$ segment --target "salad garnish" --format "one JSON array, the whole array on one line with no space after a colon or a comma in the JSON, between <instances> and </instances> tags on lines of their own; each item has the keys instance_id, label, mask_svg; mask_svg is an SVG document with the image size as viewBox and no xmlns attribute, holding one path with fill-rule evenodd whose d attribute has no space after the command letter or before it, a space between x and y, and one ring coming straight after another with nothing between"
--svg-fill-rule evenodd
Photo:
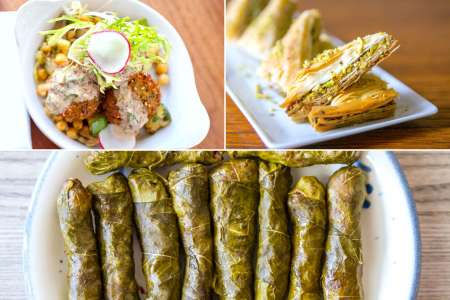
<instances>
[{"instance_id":1,"label":"salad garnish","mask_svg":"<svg viewBox=\"0 0 450 300\"><path fill-rule=\"evenodd\" d=\"M64 24L59 28L41 32L42 35L47 36L49 45L55 44L68 32L75 29L81 29L87 31L74 41L70 47L68 53L68 58L72 61L87 68L96 75L99 86L102 93L108 88L117 88L118 84L125 80L126 74L134 72L149 72L153 63L167 63L171 47L167 39L158 33L154 27L148 25L147 20L141 19L132 21L129 17L118 17L114 12L102 12L102 13L87 11L87 8L76 2L68 9L66 9L66 14L48 21L53 24ZM106 68L97 62L90 56L88 51L91 40L101 36L95 33L113 31L123 34L129 43L131 49L129 55L126 65L121 72L111 74L109 68Z\"/></svg>"}]
</instances>

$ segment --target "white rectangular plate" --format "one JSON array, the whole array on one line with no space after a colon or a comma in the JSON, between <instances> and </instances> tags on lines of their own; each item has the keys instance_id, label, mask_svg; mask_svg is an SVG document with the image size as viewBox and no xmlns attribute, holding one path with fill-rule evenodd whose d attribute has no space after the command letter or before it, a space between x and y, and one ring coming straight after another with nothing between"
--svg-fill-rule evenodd
<instances>
[{"instance_id":1,"label":"white rectangular plate","mask_svg":"<svg viewBox=\"0 0 450 300\"><path fill-rule=\"evenodd\" d=\"M248 120L264 143L269 148L275 148L284 149L304 146L360 133L432 115L438 111L437 107L387 72L378 67L373 68L372 72L384 80L400 94L394 117L364 123L320 133L315 131L308 123L294 123L279 106L283 98L270 88L267 83L256 74L261 61L251 56L233 43L229 43L226 48L226 86L227 92ZM272 99L257 99L256 94L256 87L259 83L262 88L264 94L270 95ZM334 37L332 42L338 46L343 43Z\"/></svg>"}]
</instances>

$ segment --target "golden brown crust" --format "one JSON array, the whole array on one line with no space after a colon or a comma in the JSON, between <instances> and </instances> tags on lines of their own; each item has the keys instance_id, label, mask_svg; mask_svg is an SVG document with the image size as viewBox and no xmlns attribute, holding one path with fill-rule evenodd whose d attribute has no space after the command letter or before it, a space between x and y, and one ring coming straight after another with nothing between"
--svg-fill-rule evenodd
<instances>
[{"instance_id":1,"label":"golden brown crust","mask_svg":"<svg viewBox=\"0 0 450 300\"><path fill-rule=\"evenodd\" d=\"M76 120L82 120L87 119L94 115L97 111L100 104L99 100L97 99L93 99L93 100L78 102L74 102L69 105L62 114L62 116L66 121L71 122L75 121Z\"/></svg>"},{"instance_id":2,"label":"golden brown crust","mask_svg":"<svg viewBox=\"0 0 450 300\"><path fill-rule=\"evenodd\" d=\"M103 103L103 107L105 115L109 123L116 124L116 125L120 124L120 120L121 120L119 109L116 104L117 100L114 93L114 90L109 89L108 91L107 89L105 96L105 100Z\"/></svg>"},{"instance_id":3,"label":"golden brown crust","mask_svg":"<svg viewBox=\"0 0 450 300\"><path fill-rule=\"evenodd\" d=\"M136 73L131 76L128 82L128 86L139 99L143 101L148 110L148 116L153 116L160 104L160 100L161 96L159 86L152 79L151 75L142 73Z\"/></svg>"}]
</instances>

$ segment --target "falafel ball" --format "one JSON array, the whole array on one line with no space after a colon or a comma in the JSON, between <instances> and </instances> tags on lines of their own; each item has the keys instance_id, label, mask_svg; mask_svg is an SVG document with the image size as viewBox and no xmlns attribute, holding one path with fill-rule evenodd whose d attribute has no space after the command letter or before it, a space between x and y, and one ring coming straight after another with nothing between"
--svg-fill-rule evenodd
<instances>
[{"instance_id":1,"label":"falafel ball","mask_svg":"<svg viewBox=\"0 0 450 300\"><path fill-rule=\"evenodd\" d=\"M109 122L121 126L126 132L137 133L156 112L160 105L161 95L159 86L153 80L150 74L145 74L141 72L130 75L128 79L116 89L111 89L107 91L103 107L106 116Z\"/></svg>"},{"instance_id":2,"label":"falafel ball","mask_svg":"<svg viewBox=\"0 0 450 300\"><path fill-rule=\"evenodd\" d=\"M52 115L61 115L66 121L71 122L86 119L92 116L97 111L100 104L100 95L99 88L95 76L84 67L74 64L63 68L59 68L54 71L47 82L48 86L48 94L44 101L44 106L48 113Z\"/></svg>"}]
</instances>

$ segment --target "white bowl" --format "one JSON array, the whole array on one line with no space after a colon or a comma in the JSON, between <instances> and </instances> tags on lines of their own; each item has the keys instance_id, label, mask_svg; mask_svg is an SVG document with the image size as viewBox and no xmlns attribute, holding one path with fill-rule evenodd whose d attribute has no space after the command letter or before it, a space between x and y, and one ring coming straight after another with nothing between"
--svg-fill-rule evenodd
<instances>
[{"instance_id":1,"label":"white bowl","mask_svg":"<svg viewBox=\"0 0 450 300\"><path fill-rule=\"evenodd\" d=\"M187 49L181 37L168 21L152 8L136 0L113 0L109 1L97 0L80 0L92 10L117 12L121 16L128 16L133 19L146 18L150 24L156 27L159 33L163 34L169 41L172 47L169 63L170 69L169 74L171 82L168 87L162 90L162 102L166 105L172 116L172 123L152 136L148 135L138 139L136 148L147 149L173 149L190 148L200 143L206 136L210 127L210 122L208 114L200 99L196 86L192 63ZM87 147L80 143L71 139L57 129L52 121L46 115L40 100L36 93L36 85L33 77L34 57L43 39L39 32L50 28L49 20L59 15L62 11L62 7L72 0L32 0L25 3L18 11L15 33L22 65L22 70L25 86L24 94L27 108L32 118L41 131L56 144L62 148L79 149L86 149Z\"/></svg>"},{"instance_id":2,"label":"white bowl","mask_svg":"<svg viewBox=\"0 0 450 300\"><path fill-rule=\"evenodd\" d=\"M393 153L376 151L367 153L362 160L360 167L368 171L368 182L374 190L366 198L371 204L369 208L362 211L363 272L364 300L384 299L408 300L415 299L418 286L420 267L420 239L415 206L405 178ZM66 298L67 292L64 246L58 223L56 204L57 195L65 179L71 177L79 178L86 185L100 178L89 174L84 168L80 152L60 151L54 153L48 160L35 186L26 223L23 258L27 289L28 299L58 300ZM330 165L328 166L316 166L292 170L295 179L303 175L315 175L325 184L328 178L341 165ZM135 259L140 257L139 245L135 243ZM136 272L138 282L142 284L142 276ZM141 268L140 262L136 259L136 270Z\"/></svg>"}]
</instances>

